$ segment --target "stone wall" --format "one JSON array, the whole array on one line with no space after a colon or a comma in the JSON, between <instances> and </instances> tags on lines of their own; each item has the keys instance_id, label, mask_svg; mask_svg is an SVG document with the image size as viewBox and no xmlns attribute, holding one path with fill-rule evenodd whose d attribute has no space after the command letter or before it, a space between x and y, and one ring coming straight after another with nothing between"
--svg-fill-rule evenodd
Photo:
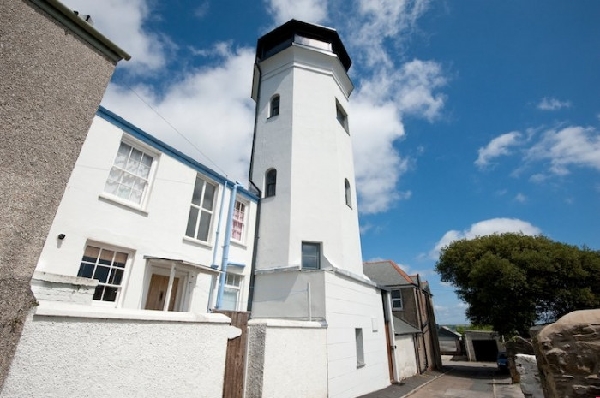
<instances>
[{"instance_id":1,"label":"stone wall","mask_svg":"<svg viewBox=\"0 0 600 398\"><path fill-rule=\"evenodd\" d=\"M508 361L508 365L512 380L513 383L520 383L520 378L519 373L516 368L515 358L517 354L535 355L531 341L521 337L517 336L514 340L505 343L507 357Z\"/></svg>"},{"instance_id":2,"label":"stone wall","mask_svg":"<svg viewBox=\"0 0 600 398\"><path fill-rule=\"evenodd\" d=\"M554 323L543 328L534 338L534 348L546 398L595 397L600 396L600 309L595 310L578 311L568 314Z\"/></svg>"},{"instance_id":3,"label":"stone wall","mask_svg":"<svg viewBox=\"0 0 600 398\"><path fill-rule=\"evenodd\" d=\"M0 222L0 389L6 375L26 317L35 302L29 283L59 203L89 127L111 77L117 60L127 55L55 0L13 0L0 2L0 105Z\"/></svg>"}]
</instances>

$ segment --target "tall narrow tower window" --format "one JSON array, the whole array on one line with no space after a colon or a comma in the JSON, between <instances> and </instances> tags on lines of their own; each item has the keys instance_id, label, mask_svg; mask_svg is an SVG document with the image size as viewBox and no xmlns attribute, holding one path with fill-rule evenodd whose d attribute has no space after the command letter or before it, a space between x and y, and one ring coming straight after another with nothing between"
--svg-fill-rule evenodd
<instances>
[{"instance_id":1,"label":"tall narrow tower window","mask_svg":"<svg viewBox=\"0 0 600 398\"><path fill-rule=\"evenodd\" d=\"M345 202L347 206L352 207L351 188L350 184L348 180L349 179L345 179Z\"/></svg>"},{"instance_id":2,"label":"tall narrow tower window","mask_svg":"<svg viewBox=\"0 0 600 398\"><path fill-rule=\"evenodd\" d=\"M266 176L266 184L265 197L270 197L275 196L276 192L277 173L277 169L271 169L267 171Z\"/></svg>"},{"instance_id":3,"label":"tall narrow tower window","mask_svg":"<svg viewBox=\"0 0 600 398\"><path fill-rule=\"evenodd\" d=\"M277 94L271 98L270 104L270 108L269 117L279 116L280 99L280 96Z\"/></svg>"},{"instance_id":4,"label":"tall narrow tower window","mask_svg":"<svg viewBox=\"0 0 600 398\"><path fill-rule=\"evenodd\" d=\"M349 134L347 113L345 111L337 99L336 100L336 117L341 126L343 127L345 131Z\"/></svg>"},{"instance_id":5,"label":"tall narrow tower window","mask_svg":"<svg viewBox=\"0 0 600 398\"><path fill-rule=\"evenodd\" d=\"M312 269L316 270L322 268L320 267L321 253L321 243L311 242L302 242L302 269Z\"/></svg>"}]
</instances>

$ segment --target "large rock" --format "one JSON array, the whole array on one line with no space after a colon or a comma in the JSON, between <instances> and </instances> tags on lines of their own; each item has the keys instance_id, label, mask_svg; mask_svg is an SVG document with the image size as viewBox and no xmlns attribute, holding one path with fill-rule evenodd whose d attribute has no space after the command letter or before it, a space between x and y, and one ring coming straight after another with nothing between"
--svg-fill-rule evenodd
<instances>
[{"instance_id":1,"label":"large rock","mask_svg":"<svg viewBox=\"0 0 600 398\"><path fill-rule=\"evenodd\" d=\"M530 340L523 338L517 335L513 340L505 343L508 363L508 367L510 372L513 383L520 383L520 376L518 371L516 367L515 358L517 354L523 354L534 355L534 352L532 344Z\"/></svg>"},{"instance_id":2,"label":"large rock","mask_svg":"<svg viewBox=\"0 0 600 398\"><path fill-rule=\"evenodd\" d=\"M546 398L595 397L600 396L600 309L595 310L577 311L566 315L555 323L544 327L538 334L534 340L534 347Z\"/></svg>"}]
</instances>

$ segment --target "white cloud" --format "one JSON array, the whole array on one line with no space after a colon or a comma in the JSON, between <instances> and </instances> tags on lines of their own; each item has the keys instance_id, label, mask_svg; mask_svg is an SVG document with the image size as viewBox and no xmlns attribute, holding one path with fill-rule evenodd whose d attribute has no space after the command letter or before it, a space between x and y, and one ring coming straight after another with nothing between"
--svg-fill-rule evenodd
<instances>
[{"instance_id":1,"label":"white cloud","mask_svg":"<svg viewBox=\"0 0 600 398\"><path fill-rule=\"evenodd\" d=\"M520 203L525 203L527 201L527 197L523 194L522 193L518 193L515 197L514 200Z\"/></svg>"},{"instance_id":2,"label":"white cloud","mask_svg":"<svg viewBox=\"0 0 600 398\"><path fill-rule=\"evenodd\" d=\"M497 157L510 154L509 148L520 144L521 133L514 131L499 136L490 141L486 147L482 147L478 149L478 157L475 163L479 168L483 168L487 166L491 160Z\"/></svg>"},{"instance_id":3,"label":"white cloud","mask_svg":"<svg viewBox=\"0 0 600 398\"><path fill-rule=\"evenodd\" d=\"M202 2L195 8L194 13L195 16L200 19L204 18L208 13L210 8L210 3L206 0Z\"/></svg>"},{"instance_id":4,"label":"white cloud","mask_svg":"<svg viewBox=\"0 0 600 398\"><path fill-rule=\"evenodd\" d=\"M542 231L528 222L513 218L494 218L472 224L469 229L461 231L455 230L450 230L446 232L429 253L430 258L437 260L439 257L440 250L456 240L467 239L473 239L477 237L499 233L520 232L526 235L538 235Z\"/></svg>"},{"instance_id":5,"label":"white cloud","mask_svg":"<svg viewBox=\"0 0 600 398\"><path fill-rule=\"evenodd\" d=\"M559 110L563 108L571 108L571 101L561 101L555 98L550 98L544 97L537 106L537 109L547 111L552 111Z\"/></svg>"},{"instance_id":6,"label":"white cloud","mask_svg":"<svg viewBox=\"0 0 600 398\"><path fill-rule=\"evenodd\" d=\"M550 171L556 175L566 175L570 173L569 166L589 167L600 171L600 134L595 128L573 127L567 127L559 130L549 130L543 133L541 140L530 148L528 152L528 158L531 160L548 160L550 163Z\"/></svg>"},{"instance_id":7,"label":"white cloud","mask_svg":"<svg viewBox=\"0 0 600 398\"><path fill-rule=\"evenodd\" d=\"M327 0L267 0L267 9L270 15L274 18L276 25L279 25L286 22L291 19L295 19L313 23L320 23L327 19Z\"/></svg>"},{"instance_id":8,"label":"white cloud","mask_svg":"<svg viewBox=\"0 0 600 398\"><path fill-rule=\"evenodd\" d=\"M63 0L62 2L68 7L82 14L91 15L95 27L112 41L132 56L131 61L118 63L120 67L126 68L133 73L142 74L164 67L166 60L166 52L172 45L167 37L148 31L143 25L151 13L146 0L132 0L128 1L114 0L95 1L81 0Z\"/></svg>"},{"instance_id":9,"label":"white cloud","mask_svg":"<svg viewBox=\"0 0 600 398\"><path fill-rule=\"evenodd\" d=\"M427 10L430 2L429 0L381 0L377 1L367 0L358 0L355 8L346 2L341 2L340 14L349 15L347 31L352 33L348 38L350 46L361 48L361 52L357 54L362 65L369 68L382 67L390 68L395 66L384 43L391 40L398 51L402 51L401 47L409 36L415 29L417 21Z\"/></svg>"},{"instance_id":10,"label":"white cloud","mask_svg":"<svg viewBox=\"0 0 600 398\"><path fill-rule=\"evenodd\" d=\"M148 106L127 88L116 84L110 84L102 104L109 109L114 110L122 117L167 143L181 150L210 167L234 180L247 181L247 175L254 118L254 104L248 94L252 79L252 67L254 60L254 50L249 48L240 49L234 52L230 50L225 51L219 46L223 59L219 66L191 71L159 93L149 86L140 85L132 87L144 100L198 148L203 152L201 154L196 150Z\"/></svg>"}]
</instances>

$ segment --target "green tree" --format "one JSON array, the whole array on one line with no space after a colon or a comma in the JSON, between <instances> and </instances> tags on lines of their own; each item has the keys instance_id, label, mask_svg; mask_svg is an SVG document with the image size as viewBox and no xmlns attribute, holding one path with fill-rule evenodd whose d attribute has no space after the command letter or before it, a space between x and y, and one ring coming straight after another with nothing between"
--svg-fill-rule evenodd
<instances>
[{"instance_id":1,"label":"green tree","mask_svg":"<svg viewBox=\"0 0 600 398\"><path fill-rule=\"evenodd\" d=\"M471 240L463 239L452 243L442 250L436 268L442 280L453 284L459 297L468 304L466 316L474 324L490 324L498 332L506 336L517 333L526 336L530 327L537 322L552 322L566 313L576 310L600 307L600 251L594 251L586 247L579 247L553 241L543 236L530 236L512 233L482 236Z\"/></svg>"}]
</instances>

